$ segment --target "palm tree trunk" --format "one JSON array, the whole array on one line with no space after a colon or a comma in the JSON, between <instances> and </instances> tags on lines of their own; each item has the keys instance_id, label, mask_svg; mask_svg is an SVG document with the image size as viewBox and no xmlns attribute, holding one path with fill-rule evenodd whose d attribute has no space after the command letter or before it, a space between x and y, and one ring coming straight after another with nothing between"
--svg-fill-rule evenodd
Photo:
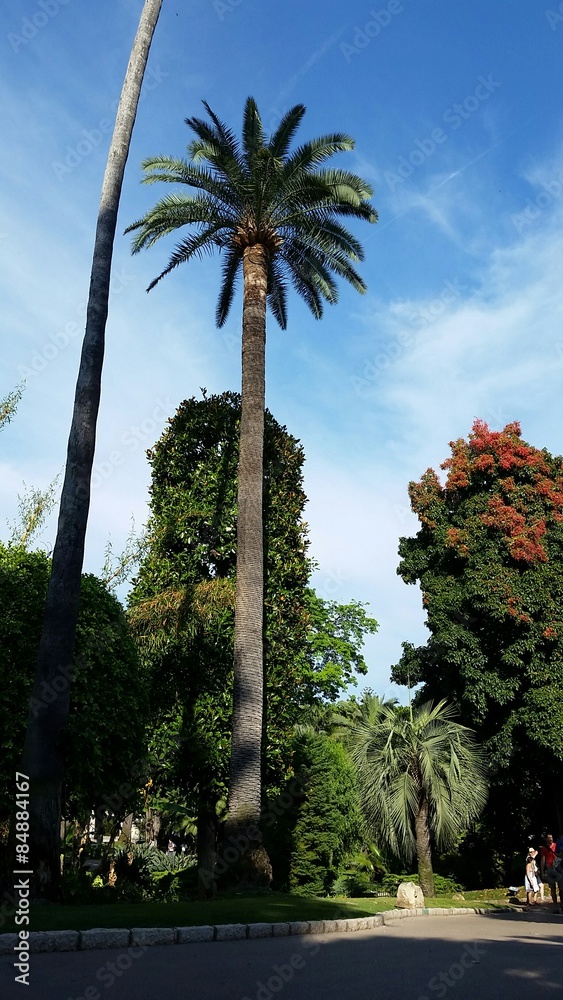
<instances>
[{"instance_id":1,"label":"palm tree trunk","mask_svg":"<svg viewBox=\"0 0 563 1000\"><path fill-rule=\"evenodd\" d=\"M97 417L100 397L112 254L122 182L150 46L163 0L145 0L120 99L104 177L95 237L85 333L77 382L61 503L44 619L21 768L30 780L30 845L29 862L35 873L34 891L53 898L58 897L60 880L59 847L59 827L64 761L63 735L68 721L74 648L95 442Z\"/></svg>"},{"instance_id":2,"label":"palm tree trunk","mask_svg":"<svg viewBox=\"0 0 563 1000\"><path fill-rule=\"evenodd\" d=\"M435 890L432 864L431 843L428 816L428 800L423 797L415 821L415 830L419 880L424 896L431 898L435 896Z\"/></svg>"},{"instance_id":3,"label":"palm tree trunk","mask_svg":"<svg viewBox=\"0 0 563 1000\"><path fill-rule=\"evenodd\" d=\"M263 451L265 396L265 338L266 332L267 250L258 244L245 249L243 261L242 399L239 445L236 592L234 641L234 685L232 741L227 822L225 828L226 844L239 852L236 870L240 881L250 884L270 884L271 867L258 832L261 808L261 756L264 672L263 611L264 572L263 537Z\"/></svg>"}]
</instances>

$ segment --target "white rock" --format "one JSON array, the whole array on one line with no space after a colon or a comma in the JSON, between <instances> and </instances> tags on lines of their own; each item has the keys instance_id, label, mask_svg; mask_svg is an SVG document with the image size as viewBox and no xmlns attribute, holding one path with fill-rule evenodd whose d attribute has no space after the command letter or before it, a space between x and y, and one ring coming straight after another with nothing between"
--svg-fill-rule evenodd
<instances>
[{"instance_id":1,"label":"white rock","mask_svg":"<svg viewBox=\"0 0 563 1000\"><path fill-rule=\"evenodd\" d=\"M396 902L396 906L405 909L415 909L419 907L424 907L424 896L421 888L413 882L403 882L398 886Z\"/></svg>"}]
</instances>

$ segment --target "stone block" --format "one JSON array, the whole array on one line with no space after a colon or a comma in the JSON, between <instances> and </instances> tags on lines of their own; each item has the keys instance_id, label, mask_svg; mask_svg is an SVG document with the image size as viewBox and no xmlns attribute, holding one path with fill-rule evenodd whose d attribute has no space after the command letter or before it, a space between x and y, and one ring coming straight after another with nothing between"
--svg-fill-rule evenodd
<instances>
[{"instance_id":1,"label":"stone block","mask_svg":"<svg viewBox=\"0 0 563 1000\"><path fill-rule=\"evenodd\" d=\"M178 944L206 942L213 941L214 937L214 927L209 925L201 925L203 926L185 927L176 928L176 940Z\"/></svg>"},{"instance_id":2,"label":"stone block","mask_svg":"<svg viewBox=\"0 0 563 1000\"><path fill-rule=\"evenodd\" d=\"M131 945L142 947L148 947L160 945L167 945L175 943L175 928L131 928Z\"/></svg>"},{"instance_id":3,"label":"stone block","mask_svg":"<svg viewBox=\"0 0 563 1000\"><path fill-rule=\"evenodd\" d=\"M54 931L46 932L53 937L53 950L57 952L75 951L79 949L80 943L80 932L72 930L66 930L64 931Z\"/></svg>"},{"instance_id":4,"label":"stone block","mask_svg":"<svg viewBox=\"0 0 563 1000\"><path fill-rule=\"evenodd\" d=\"M215 940L220 941L224 941L245 939L247 935L247 924L224 924L215 926Z\"/></svg>"},{"instance_id":5,"label":"stone block","mask_svg":"<svg viewBox=\"0 0 563 1000\"><path fill-rule=\"evenodd\" d=\"M316 920L314 921L308 921L308 933L313 934L323 934L324 920Z\"/></svg>"},{"instance_id":6,"label":"stone block","mask_svg":"<svg viewBox=\"0 0 563 1000\"><path fill-rule=\"evenodd\" d=\"M287 922L276 922L272 924L272 934L274 937L287 936L290 934L290 924Z\"/></svg>"},{"instance_id":7,"label":"stone block","mask_svg":"<svg viewBox=\"0 0 563 1000\"><path fill-rule=\"evenodd\" d=\"M337 927L338 921L334 920L323 920L323 933L328 934L337 932Z\"/></svg>"},{"instance_id":8,"label":"stone block","mask_svg":"<svg viewBox=\"0 0 563 1000\"><path fill-rule=\"evenodd\" d=\"M130 933L129 929L112 928L105 929L101 928L96 928L80 932L80 950L87 950L109 948L128 948L130 941Z\"/></svg>"},{"instance_id":9,"label":"stone block","mask_svg":"<svg viewBox=\"0 0 563 1000\"><path fill-rule=\"evenodd\" d=\"M360 929L358 925L358 918L351 918L346 921L347 927L347 932L355 932Z\"/></svg>"},{"instance_id":10,"label":"stone block","mask_svg":"<svg viewBox=\"0 0 563 1000\"><path fill-rule=\"evenodd\" d=\"M248 938L253 939L269 937L273 936L273 926L271 923L259 922L260 923L248 924Z\"/></svg>"},{"instance_id":11,"label":"stone block","mask_svg":"<svg viewBox=\"0 0 563 1000\"><path fill-rule=\"evenodd\" d=\"M13 952L14 946L18 944L19 940L19 935L16 933L5 933L0 935L0 955L11 955Z\"/></svg>"},{"instance_id":12,"label":"stone block","mask_svg":"<svg viewBox=\"0 0 563 1000\"><path fill-rule=\"evenodd\" d=\"M41 953L54 951L54 942L49 933L47 932L30 932L28 940L30 947L30 953Z\"/></svg>"},{"instance_id":13,"label":"stone block","mask_svg":"<svg viewBox=\"0 0 563 1000\"><path fill-rule=\"evenodd\" d=\"M301 935L309 933L309 923L305 921L297 921L289 923L290 935Z\"/></svg>"},{"instance_id":14,"label":"stone block","mask_svg":"<svg viewBox=\"0 0 563 1000\"><path fill-rule=\"evenodd\" d=\"M348 933L348 919L339 919L334 921L335 928L336 932L341 933Z\"/></svg>"},{"instance_id":15,"label":"stone block","mask_svg":"<svg viewBox=\"0 0 563 1000\"><path fill-rule=\"evenodd\" d=\"M66 931L30 932L28 940L30 947L30 953L36 953L74 951L78 950L80 935L78 931L70 930Z\"/></svg>"}]
</instances>

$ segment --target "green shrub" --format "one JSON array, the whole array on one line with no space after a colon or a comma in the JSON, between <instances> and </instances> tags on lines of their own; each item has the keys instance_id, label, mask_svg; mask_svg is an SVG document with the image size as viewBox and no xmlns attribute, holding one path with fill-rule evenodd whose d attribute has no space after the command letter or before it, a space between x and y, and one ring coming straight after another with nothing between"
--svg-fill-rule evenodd
<instances>
[{"instance_id":1,"label":"green shrub","mask_svg":"<svg viewBox=\"0 0 563 1000\"><path fill-rule=\"evenodd\" d=\"M140 844L124 849L119 847L106 857L97 875L102 880L104 893L112 899L132 901L152 900L167 901L179 901L193 895L197 882L197 872L196 859L189 856L165 853L154 847ZM115 884L110 886L109 881L111 870L115 876ZM99 887L95 891L97 900L101 899Z\"/></svg>"},{"instance_id":2,"label":"green shrub","mask_svg":"<svg viewBox=\"0 0 563 1000\"><path fill-rule=\"evenodd\" d=\"M303 895L327 895L331 890L344 858L359 842L361 820L358 804L354 770L343 747L322 734L308 732L296 738L294 764L296 772L302 776L301 794L297 800L295 824L291 839L289 886L292 893Z\"/></svg>"},{"instance_id":3,"label":"green shrub","mask_svg":"<svg viewBox=\"0 0 563 1000\"><path fill-rule=\"evenodd\" d=\"M358 898L372 895L376 892L376 887L369 873L357 870L342 873L336 878L331 887L330 894L336 896L344 896L352 898Z\"/></svg>"},{"instance_id":4,"label":"green shrub","mask_svg":"<svg viewBox=\"0 0 563 1000\"><path fill-rule=\"evenodd\" d=\"M413 882L418 885L419 881L418 873L414 874L403 873L399 874L388 873L381 881L381 890L389 892L391 894L396 894L398 886L402 882ZM449 895L463 892L463 886L455 881L452 877L448 877L434 874L434 882L437 895Z\"/></svg>"}]
</instances>

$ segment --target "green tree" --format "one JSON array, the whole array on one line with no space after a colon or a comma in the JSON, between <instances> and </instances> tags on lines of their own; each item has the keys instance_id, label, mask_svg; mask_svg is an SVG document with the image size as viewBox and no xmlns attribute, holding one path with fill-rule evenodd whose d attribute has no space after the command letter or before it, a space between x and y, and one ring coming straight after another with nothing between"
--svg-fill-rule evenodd
<instances>
[{"instance_id":1,"label":"green tree","mask_svg":"<svg viewBox=\"0 0 563 1000\"><path fill-rule=\"evenodd\" d=\"M310 732L303 732L295 737L294 767L300 781L300 793L296 796L294 809L285 822L291 828L288 881L290 892L301 895L327 895L339 873L339 869L347 854L361 843L361 819L355 773L343 747L325 734ZM283 857L280 875L283 881Z\"/></svg>"},{"instance_id":2,"label":"green tree","mask_svg":"<svg viewBox=\"0 0 563 1000\"><path fill-rule=\"evenodd\" d=\"M198 820L200 870L209 888L219 819L217 806L226 795L230 749L236 560L236 509L240 397L232 392L183 401L149 456L152 474L148 548L131 595L129 615L142 656L153 677L152 705L155 728L151 749L155 762L154 782L161 796L190 805ZM291 733L307 709L337 695L367 669L360 651L364 634L378 627L358 601L341 606L318 597L310 588L302 476L304 456L300 443L266 411L265 417L264 524L265 580L265 669L268 710L264 717L263 778L264 792L275 797L292 769Z\"/></svg>"},{"instance_id":3,"label":"green tree","mask_svg":"<svg viewBox=\"0 0 563 1000\"><path fill-rule=\"evenodd\" d=\"M435 896L432 856L433 845L439 850L446 850L483 810L487 792L484 758L471 731L455 721L455 710L443 700L437 704L427 703L412 709L387 703L370 695L350 718L340 720L339 733L355 764L365 818L378 843L386 846L398 857L408 862L416 856L421 887L426 896Z\"/></svg>"},{"instance_id":4,"label":"green tree","mask_svg":"<svg viewBox=\"0 0 563 1000\"><path fill-rule=\"evenodd\" d=\"M43 684L53 685L62 667L72 664L75 643L95 441L101 382L113 247L122 183L145 70L152 38L163 0L145 0L124 81L104 175L95 236L85 332L77 380L58 524L37 661L34 694L36 699ZM30 845L36 873L41 872L41 879L34 878L34 892L57 898L61 879L59 857L61 798L64 773L61 737L67 724L70 705L69 689L37 716L30 712L20 770L30 777Z\"/></svg>"},{"instance_id":5,"label":"green tree","mask_svg":"<svg viewBox=\"0 0 563 1000\"><path fill-rule=\"evenodd\" d=\"M186 804L191 801L197 816L201 890L210 887L219 820L217 805L226 795L231 738L233 639L235 601L238 432L241 415L240 397L231 393L183 401L149 456L152 474L148 549L131 596L130 615L142 653L154 676L153 706L164 717L176 706L177 739L172 773L154 776L169 787L168 797L180 791ZM298 442L266 412L264 489L265 615L266 672L272 696L265 725L268 749L267 779L280 782L284 776L283 743L288 724L287 692L292 685L295 694L304 687L309 665L298 659L309 628L304 596L308 575L306 528L301 517L306 499L302 487L303 450ZM257 844L245 854L243 868L247 869Z\"/></svg>"},{"instance_id":6,"label":"green tree","mask_svg":"<svg viewBox=\"0 0 563 1000\"><path fill-rule=\"evenodd\" d=\"M461 720L475 729L495 773L486 815L508 852L518 847L527 832L537 836L546 824L563 825L563 560L563 460L523 442L519 423L508 424L501 432L491 431L485 422L476 421L468 439L451 442L451 456L442 464L446 474L444 486L431 468L409 490L412 506L422 525L415 537L401 539L399 573L407 583L420 583L430 637L425 647L405 646L400 663L392 670L396 682L422 683L421 699L444 697L456 702Z\"/></svg>"},{"instance_id":7,"label":"green tree","mask_svg":"<svg viewBox=\"0 0 563 1000\"><path fill-rule=\"evenodd\" d=\"M341 169L320 169L331 156L354 148L353 140L342 134L332 134L306 143L291 152L292 141L306 110L298 104L287 112L268 141L255 101L248 97L244 111L241 144L230 129L203 103L210 121L194 118L185 120L195 136L188 149L190 160L158 156L144 161L145 181L181 184L195 189L196 195L170 194L128 230L139 230L133 242L133 253L152 245L160 238L188 225L194 228L176 247L165 270L150 284L149 289L174 268L206 251L219 250L223 255L223 280L216 313L217 326L222 326L228 315L241 269L243 278L242 363L242 408L240 429L237 526L237 583L234 656L234 697L228 823L233 833L250 822L259 824L261 793L261 750L263 698L263 525L262 521L266 311L268 303L280 327L286 328L286 289L289 281L317 318L322 317L323 301L337 302L336 276L346 279L361 293L366 286L352 264L364 256L360 244L338 219L349 216L375 223L377 216L369 202L371 187L356 175ZM268 861L257 855L257 870Z\"/></svg>"},{"instance_id":8,"label":"green tree","mask_svg":"<svg viewBox=\"0 0 563 1000\"><path fill-rule=\"evenodd\" d=\"M82 575L81 600L77 626L76 656L71 669L60 672L52 686L45 682L30 700L38 641L49 576L49 561L43 552L28 552L24 548L0 545L0 599L2 610L0 621L0 748L3 764L0 786L0 822L7 821L13 804L13 778L23 746L28 710L39 716L72 685L68 723L61 737L61 749L65 768L62 813L66 819L85 819L94 810L116 814L119 819L132 810L141 776L139 764L144 755L148 706L146 675L141 668L122 607L94 575ZM131 790L126 796L123 792L124 786Z\"/></svg>"}]
</instances>

